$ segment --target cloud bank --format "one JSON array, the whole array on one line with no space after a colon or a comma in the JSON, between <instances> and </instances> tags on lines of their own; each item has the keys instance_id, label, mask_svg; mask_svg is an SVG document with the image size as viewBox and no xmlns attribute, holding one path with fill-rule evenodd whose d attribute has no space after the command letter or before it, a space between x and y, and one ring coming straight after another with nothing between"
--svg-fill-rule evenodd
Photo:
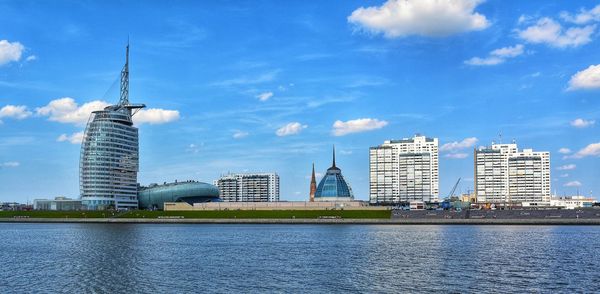
<instances>
[{"instance_id":1,"label":"cloud bank","mask_svg":"<svg viewBox=\"0 0 600 294\"><path fill-rule=\"evenodd\" d=\"M395 38L416 35L431 37L442 37L465 32L482 30L490 26L489 22L485 16L474 11L482 1L476 0L390 0L378 7L361 7L357 9L347 18L348 22L355 25L358 29L375 34L382 34L388 38Z\"/></svg>"},{"instance_id":2,"label":"cloud bank","mask_svg":"<svg viewBox=\"0 0 600 294\"><path fill-rule=\"evenodd\" d=\"M345 122L338 120L334 122L332 132L334 136L342 136L353 133L365 132L382 128L389 124L387 121L369 118L364 118L360 119L350 120Z\"/></svg>"}]
</instances>

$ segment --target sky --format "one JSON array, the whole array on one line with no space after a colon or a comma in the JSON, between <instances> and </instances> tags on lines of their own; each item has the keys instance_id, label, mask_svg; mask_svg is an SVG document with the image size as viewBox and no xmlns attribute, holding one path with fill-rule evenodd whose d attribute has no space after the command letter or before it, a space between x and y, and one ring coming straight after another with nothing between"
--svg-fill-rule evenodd
<instances>
[{"instance_id":1,"label":"sky","mask_svg":"<svg viewBox=\"0 0 600 294\"><path fill-rule=\"evenodd\" d=\"M138 180L142 185L180 180L196 180L210 183L228 172L277 172L281 178L281 200L308 200L311 166L314 161L319 178L331 164L331 148L335 144L338 164L358 199L368 200L368 149L387 140L411 137L418 133L440 139L440 198L446 197L459 177L458 192L473 190L473 148L515 140L519 147L551 152L552 192L559 195L600 194L600 1L410 0L390 1L0 1L0 160L0 201L30 202L34 199L61 196L79 198L79 160L81 135L90 113L118 100L118 78L125 59L125 45L130 42L130 102L147 104L147 108L133 117L140 133L140 164Z\"/></svg>"}]
</instances>

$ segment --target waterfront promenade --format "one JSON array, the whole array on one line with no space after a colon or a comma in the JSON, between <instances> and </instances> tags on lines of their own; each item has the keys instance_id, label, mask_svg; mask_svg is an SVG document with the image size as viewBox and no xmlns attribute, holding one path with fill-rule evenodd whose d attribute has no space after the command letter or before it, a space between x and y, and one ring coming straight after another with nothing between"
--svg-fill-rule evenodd
<instances>
[{"instance_id":1,"label":"waterfront promenade","mask_svg":"<svg viewBox=\"0 0 600 294\"><path fill-rule=\"evenodd\" d=\"M590 208L572 210L556 209L539 210L527 209L501 210L416 210L411 211L399 210L309 210L305 211L293 210L274 210L266 211L262 210L188 211L132 211L124 212L90 211L24 211L0 212L0 222L13 223L148 223L228 224L338 224L409 225L423 224L478 225L600 225L600 209Z\"/></svg>"},{"instance_id":2,"label":"waterfront promenade","mask_svg":"<svg viewBox=\"0 0 600 294\"><path fill-rule=\"evenodd\" d=\"M368 219L221 219L177 218L0 218L0 222L9 223L102 223L125 224L137 223L142 224L322 224L326 225L341 224L380 225L600 225L600 218L590 219L579 218L581 219L560 218L548 219L436 219L416 218Z\"/></svg>"}]
</instances>

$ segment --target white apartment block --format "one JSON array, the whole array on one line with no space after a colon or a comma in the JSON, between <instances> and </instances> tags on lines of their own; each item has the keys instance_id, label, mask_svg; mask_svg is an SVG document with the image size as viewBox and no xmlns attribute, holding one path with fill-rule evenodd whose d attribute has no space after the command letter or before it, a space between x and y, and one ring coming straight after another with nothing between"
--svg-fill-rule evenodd
<instances>
[{"instance_id":1,"label":"white apartment block","mask_svg":"<svg viewBox=\"0 0 600 294\"><path fill-rule=\"evenodd\" d=\"M279 201L280 193L280 187L279 176L275 173L245 173L243 174L229 174L222 177L213 183L219 188L221 199L226 202L272 202Z\"/></svg>"},{"instance_id":2,"label":"white apartment block","mask_svg":"<svg viewBox=\"0 0 600 294\"><path fill-rule=\"evenodd\" d=\"M551 187L550 178L550 152L537 152L530 149L519 151L516 144L494 144L490 147L483 147L475 150L475 191L478 202L503 203L521 203L525 202L544 203L549 203Z\"/></svg>"},{"instance_id":3,"label":"white apartment block","mask_svg":"<svg viewBox=\"0 0 600 294\"><path fill-rule=\"evenodd\" d=\"M516 144L494 144L490 147L476 149L474 157L475 161L475 190L478 202L505 202L508 194L508 159L511 154L516 154L518 149Z\"/></svg>"},{"instance_id":4,"label":"white apartment block","mask_svg":"<svg viewBox=\"0 0 600 294\"><path fill-rule=\"evenodd\" d=\"M417 135L412 138L405 138L401 140L387 140L382 145L370 148L370 203L392 204L417 200L422 201L438 201L439 195L439 166L438 139Z\"/></svg>"}]
</instances>

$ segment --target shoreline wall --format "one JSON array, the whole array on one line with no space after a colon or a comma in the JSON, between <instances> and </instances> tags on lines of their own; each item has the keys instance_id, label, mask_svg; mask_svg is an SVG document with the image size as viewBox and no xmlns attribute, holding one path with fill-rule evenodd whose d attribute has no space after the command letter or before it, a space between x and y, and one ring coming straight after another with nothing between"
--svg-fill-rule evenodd
<instances>
[{"instance_id":1,"label":"shoreline wall","mask_svg":"<svg viewBox=\"0 0 600 294\"><path fill-rule=\"evenodd\" d=\"M583 218L577 219L474 219L401 219L397 218L387 219L219 219L165 218L59 218L0 218L0 223L102 223L125 224L329 224L344 225L342 224L357 225L600 225L600 218L594 219L587 219Z\"/></svg>"}]
</instances>

